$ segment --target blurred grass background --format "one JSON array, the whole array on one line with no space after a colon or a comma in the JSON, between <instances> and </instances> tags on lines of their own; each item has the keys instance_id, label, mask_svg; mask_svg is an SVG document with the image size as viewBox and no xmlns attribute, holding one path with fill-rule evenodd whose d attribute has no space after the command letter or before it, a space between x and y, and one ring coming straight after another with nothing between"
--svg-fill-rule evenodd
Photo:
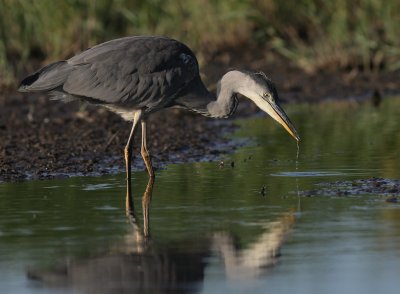
<instances>
[{"instance_id":1,"label":"blurred grass background","mask_svg":"<svg viewBox=\"0 0 400 294\"><path fill-rule=\"evenodd\" d=\"M334 1L312 0L285 1L277 0L149 0L145 1L139 0L0 0L0 86L14 86L18 78L46 62L69 57L75 53L101 42L121 36L150 34L171 36L188 44L198 56L200 63L208 63L216 52L233 48L255 48L266 55L272 51L284 57L307 72L314 72L321 69L330 70L392 71L400 68L400 0L358 0L354 1L338 0Z\"/></svg>"}]
</instances>

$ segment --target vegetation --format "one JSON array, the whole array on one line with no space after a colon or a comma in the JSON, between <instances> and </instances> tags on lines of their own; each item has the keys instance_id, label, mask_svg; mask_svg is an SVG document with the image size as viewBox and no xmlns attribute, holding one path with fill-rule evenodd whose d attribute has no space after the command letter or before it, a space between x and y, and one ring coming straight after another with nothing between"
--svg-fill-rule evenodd
<instances>
[{"instance_id":1,"label":"vegetation","mask_svg":"<svg viewBox=\"0 0 400 294\"><path fill-rule=\"evenodd\" d=\"M58 0L0 0L0 85L10 85L35 63L69 57L74 53L100 42L120 36L143 34L168 35L188 43L200 57L200 63L209 58L218 50L238 46L244 43L275 51L293 61L308 71L314 71L323 67L331 69L392 70L400 68L400 42L398 24L400 20L400 0L363 0L353 1L339 0L333 1L311 0L288 1L272 0L198 0L194 1L178 0Z\"/></svg>"}]
</instances>

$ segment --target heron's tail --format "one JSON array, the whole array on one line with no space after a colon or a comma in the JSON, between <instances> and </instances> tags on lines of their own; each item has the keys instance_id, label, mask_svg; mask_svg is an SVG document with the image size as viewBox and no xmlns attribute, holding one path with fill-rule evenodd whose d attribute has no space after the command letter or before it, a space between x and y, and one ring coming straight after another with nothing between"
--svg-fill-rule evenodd
<instances>
[{"instance_id":1,"label":"heron's tail","mask_svg":"<svg viewBox=\"0 0 400 294\"><path fill-rule=\"evenodd\" d=\"M23 92L35 92L50 91L55 89L60 86L65 82L69 74L73 68L65 61L59 61L48 65L42 68L33 74L27 77L21 81L18 91Z\"/></svg>"}]
</instances>

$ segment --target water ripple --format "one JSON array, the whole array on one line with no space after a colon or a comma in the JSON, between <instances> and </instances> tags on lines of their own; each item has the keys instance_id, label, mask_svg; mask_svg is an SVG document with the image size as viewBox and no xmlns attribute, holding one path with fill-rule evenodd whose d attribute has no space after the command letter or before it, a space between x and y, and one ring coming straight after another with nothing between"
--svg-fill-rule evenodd
<instances>
[{"instance_id":1,"label":"water ripple","mask_svg":"<svg viewBox=\"0 0 400 294\"><path fill-rule=\"evenodd\" d=\"M352 176L369 175L372 171L376 171L375 170L363 169L345 169L341 170L327 170L305 171L281 172L269 174L272 176L279 177L320 177L341 176Z\"/></svg>"}]
</instances>

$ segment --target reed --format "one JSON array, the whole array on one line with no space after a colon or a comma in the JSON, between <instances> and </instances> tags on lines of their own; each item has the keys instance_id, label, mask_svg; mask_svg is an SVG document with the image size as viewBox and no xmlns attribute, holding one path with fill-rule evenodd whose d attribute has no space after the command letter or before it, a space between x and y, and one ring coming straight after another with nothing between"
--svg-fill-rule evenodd
<instances>
[{"instance_id":1,"label":"reed","mask_svg":"<svg viewBox=\"0 0 400 294\"><path fill-rule=\"evenodd\" d=\"M245 42L263 48L272 49L308 71L312 72L321 68L335 70L356 68L360 70L387 71L400 69L400 40L399 36L400 10L400 2L396 0L364 0L352 1L340 0L332 1L310 0L287 1L273 0L200 0L195 1L179 0L57 0L0 0L0 85L13 85L17 79L37 65L52 60L68 57L81 50L103 41L121 36L142 34L167 35L181 40L189 44L197 53L201 63L221 48L235 47Z\"/></svg>"}]
</instances>

